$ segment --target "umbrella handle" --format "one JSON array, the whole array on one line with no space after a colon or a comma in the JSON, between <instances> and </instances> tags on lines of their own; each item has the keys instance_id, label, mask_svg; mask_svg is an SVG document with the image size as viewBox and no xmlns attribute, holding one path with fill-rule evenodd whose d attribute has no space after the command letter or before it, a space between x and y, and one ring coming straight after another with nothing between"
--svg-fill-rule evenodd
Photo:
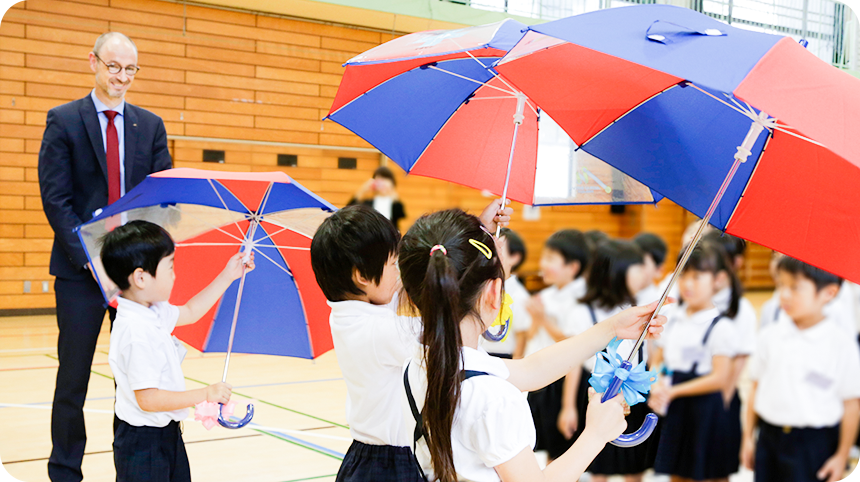
<instances>
[{"instance_id":1,"label":"umbrella handle","mask_svg":"<svg viewBox=\"0 0 860 482\"><path fill-rule=\"evenodd\" d=\"M489 341L495 342L499 342L503 340L506 336L510 327L510 320L506 320L502 326L503 326L502 330L497 334L493 334L488 330L485 331L482 336Z\"/></svg>"},{"instance_id":2,"label":"umbrella handle","mask_svg":"<svg viewBox=\"0 0 860 482\"><path fill-rule=\"evenodd\" d=\"M254 415L254 408L253 404L248 404L245 417L241 420L237 422L232 422L225 419L224 418L221 410L224 405L219 403L219 414L218 421L221 426L230 429L237 429L241 428L245 426L250 422Z\"/></svg>"},{"instance_id":3,"label":"umbrella handle","mask_svg":"<svg viewBox=\"0 0 860 482\"><path fill-rule=\"evenodd\" d=\"M650 437L657 425L657 416L653 414L648 414L641 427L635 432L628 434L624 434L609 443L616 446L624 448L636 446L642 443ZM617 376L615 376L602 396L601 401L603 403L617 396L621 389L623 380ZM633 368L630 361L625 360L621 365L621 369L629 371Z\"/></svg>"}]
</instances>

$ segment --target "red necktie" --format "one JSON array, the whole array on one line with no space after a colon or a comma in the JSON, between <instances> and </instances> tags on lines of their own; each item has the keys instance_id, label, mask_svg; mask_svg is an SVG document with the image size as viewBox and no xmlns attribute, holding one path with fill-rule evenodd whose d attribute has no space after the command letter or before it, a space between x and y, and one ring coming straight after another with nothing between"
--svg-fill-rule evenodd
<instances>
[{"instance_id":1,"label":"red necktie","mask_svg":"<svg viewBox=\"0 0 860 482\"><path fill-rule=\"evenodd\" d=\"M107 145L106 155L108 179L108 203L112 204L120 198L121 194L120 160L118 134L114 123L114 119L118 112L109 110L103 111L108 119L108 123L106 131Z\"/></svg>"}]
</instances>

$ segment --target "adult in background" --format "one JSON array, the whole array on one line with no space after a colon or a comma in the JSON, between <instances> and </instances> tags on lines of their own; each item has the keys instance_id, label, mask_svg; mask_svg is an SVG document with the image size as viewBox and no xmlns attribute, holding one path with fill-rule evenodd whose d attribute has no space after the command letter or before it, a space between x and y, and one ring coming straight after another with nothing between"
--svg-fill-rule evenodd
<instances>
[{"instance_id":1,"label":"adult in background","mask_svg":"<svg viewBox=\"0 0 860 482\"><path fill-rule=\"evenodd\" d=\"M55 235L50 264L50 274L56 277L55 286L58 329L58 352L59 364L53 403L51 430L53 447L48 464L49 477L53 482L83 480L81 465L86 443L83 409L96 343L107 307L74 228L92 218L95 211L114 202L152 173L172 167L163 120L153 113L125 102L124 97L138 71L138 51L133 41L121 33L110 32L99 36L89 57L90 66L95 75L95 87L86 97L49 110L39 156L39 180L44 211ZM115 310L110 308L110 318L114 318Z\"/></svg>"},{"instance_id":2,"label":"adult in background","mask_svg":"<svg viewBox=\"0 0 860 482\"><path fill-rule=\"evenodd\" d=\"M380 166L373 174L372 178L365 182L360 189L356 192L354 197L349 201L348 205L363 204L372 207L392 222L399 231L399 221L406 216L403 205L396 190L396 182L392 171L388 167Z\"/></svg>"}]
</instances>

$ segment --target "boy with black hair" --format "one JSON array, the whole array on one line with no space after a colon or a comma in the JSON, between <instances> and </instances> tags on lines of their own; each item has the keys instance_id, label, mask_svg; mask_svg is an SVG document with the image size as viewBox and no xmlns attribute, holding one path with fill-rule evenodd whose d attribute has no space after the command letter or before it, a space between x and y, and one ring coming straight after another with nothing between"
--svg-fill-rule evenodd
<instances>
[{"instance_id":1,"label":"boy with black hair","mask_svg":"<svg viewBox=\"0 0 860 482\"><path fill-rule=\"evenodd\" d=\"M663 271L667 254L667 246L664 240L655 234L651 233L641 233L633 239L633 243L641 249L644 255L644 259L645 275L648 280L647 286L639 292L635 294L637 301L637 305L645 305L651 302L659 299L662 293L659 289L657 284L662 280L664 275Z\"/></svg>"},{"instance_id":2,"label":"boy with black hair","mask_svg":"<svg viewBox=\"0 0 860 482\"><path fill-rule=\"evenodd\" d=\"M511 296L512 302L512 319L507 338L500 342L494 342L481 338L481 346L487 350L489 354L503 358L509 358L518 359L523 357L528 336L528 332L531 327L531 318L527 308L531 295L517 277L516 273L525 261L527 253L526 247L521 237L514 231L508 228L503 228L498 239L497 246L506 277L504 288L505 293Z\"/></svg>"},{"instance_id":3,"label":"boy with black hair","mask_svg":"<svg viewBox=\"0 0 860 482\"><path fill-rule=\"evenodd\" d=\"M174 327L193 323L206 314L234 281L242 275L244 253L238 253L230 258L224 270L205 288L183 306L175 306L168 303L174 283L173 263L175 247L170 235L161 227L150 222L137 220L115 228L102 239L101 259L108 277L120 288L117 311L110 338L109 363L116 382L116 415L119 420L115 430L113 449L118 482L159 480L190 481L190 470L179 423L187 417L187 408L204 401L227 404L231 395L231 385L224 383L217 383L201 389L187 390L180 365L187 351L171 334ZM251 252L246 270L252 270L254 266Z\"/></svg>"},{"instance_id":4,"label":"boy with black hair","mask_svg":"<svg viewBox=\"0 0 860 482\"><path fill-rule=\"evenodd\" d=\"M589 245L583 233L574 229L565 229L552 234L545 243L540 262L541 274L545 283L549 286L533 297L528 306L532 321L529 340L526 346L525 357L575 334L576 326L570 322L569 313L578 300L586 294L586 283L583 274L590 258ZM557 421L561 407L564 377L540 390L529 393L528 398L537 431L537 442L535 450L546 450L551 461L560 456L573 444L558 430Z\"/></svg>"},{"instance_id":5,"label":"boy with black hair","mask_svg":"<svg viewBox=\"0 0 860 482\"><path fill-rule=\"evenodd\" d=\"M335 212L320 225L312 241L310 251L312 267L317 280L331 307L330 323L335 352L347 386L346 416L353 441L339 469L336 482L424 481L412 452L412 434L406 432L401 411L402 369L404 361L413 356L418 348L421 329L420 319L397 315L397 310L400 281L397 263L400 234L387 218L369 206L352 205ZM490 232L494 232L497 223L508 223L512 209L501 209L501 200L494 200L479 217Z\"/></svg>"},{"instance_id":6,"label":"boy with black hair","mask_svg":"<svg viewBox=\"0 0 860 482\"><path fill-rule=\"evenodd\" d=\"M853 336L825 313L825 305L835 298L843 280L837 276L790 257L779 260L778 269L781 308L788 318L779 320L763 329L749 367L750 378L753 382L745 416L742 460L745 466L755 470L755 481L791 480L799 482L825 480L833 482L844 478L849 451L856 437L860 418L860 356ZM756 426L760 429L757 442L754 433Z\"/></svg>"}]
</instances>

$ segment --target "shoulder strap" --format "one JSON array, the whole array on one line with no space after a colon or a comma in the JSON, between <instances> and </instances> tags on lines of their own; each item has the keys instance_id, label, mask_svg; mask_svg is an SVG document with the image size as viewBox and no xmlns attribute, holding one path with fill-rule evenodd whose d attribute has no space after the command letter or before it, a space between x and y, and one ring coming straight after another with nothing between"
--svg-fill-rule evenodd
<instances>
[{"instance_id":1,"label":"shoulder strap","mask_svg":"<svg viewBox=\"0 0 860 482\"><path fill-rule=\"evenodd\" d=\"M706 344L713 329L718 322L724 315L720 314L712 320L711 324L709 326L706 331L703 339L702 342L703 345Z\"/></svg>"},{"instance_id":2,"label":"shoulder strap","mask_svg":"<svg viewBox=\"0 0 860 482\"><path fill-rule=\"evenodd\" d=\"M593 326L594 325L598 325L598 321L596 317L596 314L591 304L587 304L587 305L592 321Z\"/></svg>"},{"instance_id":3,"label":"shoulder strap","mask_svg":"<svg viewBox=\"0 0 860 482\"><path fill-rule=\"evenodd\" d=\"M413 457L414 461L422 480L427 481L427 478L418 460L416 451L417 447L417 441L424 436L423 423L423 419L420 411L418 411L416 402L409 383L408 375L410 363L404 372L404 384L409 405L416 424L413 434Z\"/></svg>"},{"instance_id":4,"label":"shoulder strap","mask_svg":"<svg viewBox=\"0 0 860 482\"><path fill-rule=\"evenodd\" d=\"M476 376L480 376L489 375L488 373L481 371L469 370L465 370L463 373L463 380L467 380Z\"/></svg>"}]
</instances>

